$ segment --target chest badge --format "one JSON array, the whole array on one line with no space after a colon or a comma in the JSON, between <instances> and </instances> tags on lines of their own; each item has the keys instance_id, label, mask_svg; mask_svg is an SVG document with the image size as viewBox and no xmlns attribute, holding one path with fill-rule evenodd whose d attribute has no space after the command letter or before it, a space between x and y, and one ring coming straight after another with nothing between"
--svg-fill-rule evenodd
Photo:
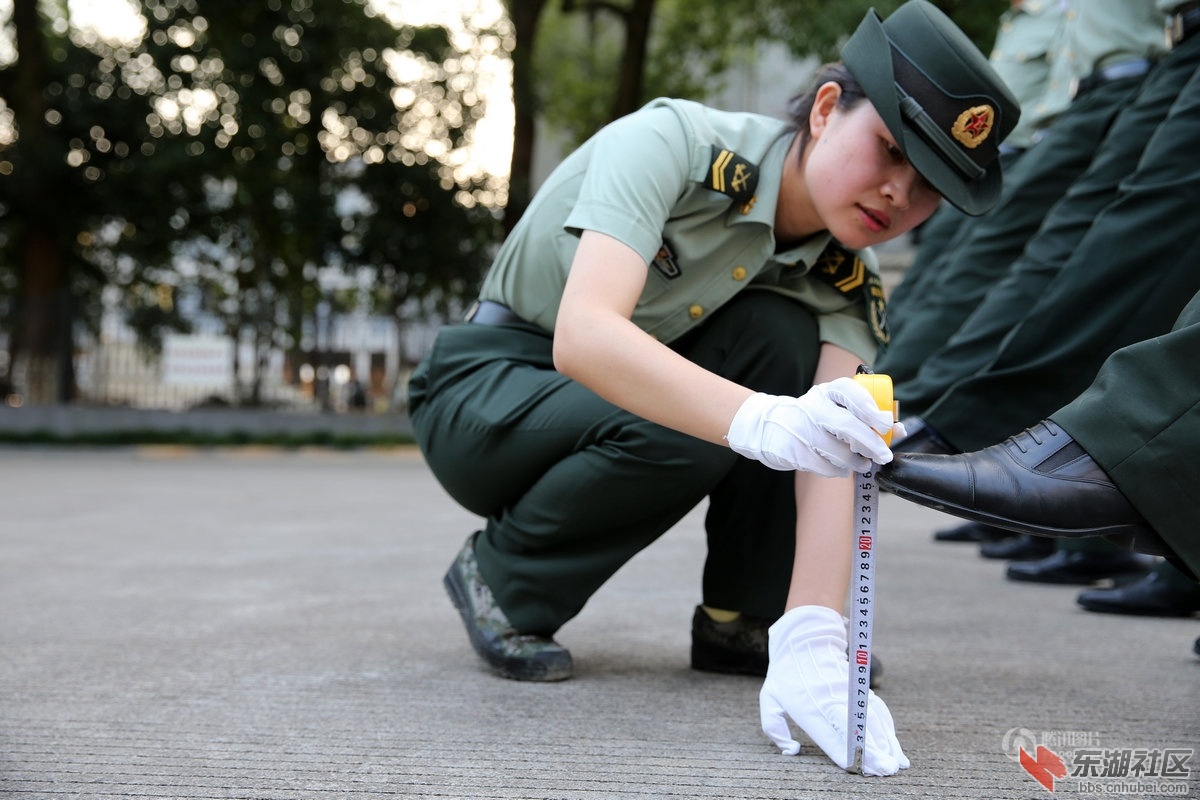
<instances>
[{"instance_id":1,"label":"chest badge","mask_svg":"<svg viewBox=\"0 0 1200 800\"><path fill-rule=\"evenodd\" d=\"M674 280L682 275L674 249L669 241L664 240L650 265L663 277L669 280Z\"/></svg>"}]
</instances>

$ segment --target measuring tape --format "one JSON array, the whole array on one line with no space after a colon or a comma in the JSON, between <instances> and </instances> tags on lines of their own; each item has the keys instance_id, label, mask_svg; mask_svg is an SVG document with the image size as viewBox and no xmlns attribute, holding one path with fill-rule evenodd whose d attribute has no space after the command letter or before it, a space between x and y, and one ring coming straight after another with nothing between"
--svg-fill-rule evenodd
<instances>
[{"instance_id":1,"label":"measuring tape","mask_svg":"<svg viewBox=\"0 0 1200 800\"><path fill-rule=\"evenodd\" d=\"M853 557L850 591L849 657L847 743L847 769L862 773L861 759L865 751L867 707L870 690L874 595L875 591L875 548L879 493L875 474L876 468L873 464L869 471L855 474ZM892 382L890 376L871 373L863 366L853 379L869 391L880 409L892 412L894 420L898 419L898 405L894 400ZM882 437L887 444L891 444L892 435L890 430Z\"/></svg>"}]
</instances>

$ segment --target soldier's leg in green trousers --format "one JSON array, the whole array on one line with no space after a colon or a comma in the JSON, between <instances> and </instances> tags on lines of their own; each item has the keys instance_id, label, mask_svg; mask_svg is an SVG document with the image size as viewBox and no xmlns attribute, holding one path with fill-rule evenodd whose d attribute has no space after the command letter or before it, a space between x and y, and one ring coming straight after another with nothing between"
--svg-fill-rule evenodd
<instances>
[{"instance_id":1,"label":"soldier's leg in green trousers","mask_svg":"<svg viewBox=\"0 0 1200 800\"><path fill-rule=\"evenodd\" d=\"M925 317L933 309L927 297L947 270L953 267L955 253L969 242L974 228L990 218L990 213L981 217L971 217L944 201L933 216L920 229L919 243L913 255L912 263L906 270L902 279L889 296L887 311L891 340L902 342L898 352L880 351L878 371L887 373L896 381L909 380L919 366L919 360L907 358L908 349L903 344L909 324L920 327ZM1022 153L1000 155L1003 172L1004 189L995 209L1005 207L1010 201L1008 190L1016 180L1015 172Z\"/></svg>"},{"instance_id":2,"label":"soldier's leg in green trousers","mask_svg":"<svg viewBox=\"0 0 1200 800\"><path fill-rule=\"evenodd\" d=\"M1200 295L1196 296L1180 315L1171 333L1123 348L1109 358L1088 390L1052 415L1052 419L1066 430L1105 470L1128 499L1193 572L1200 575L1200 540L1196 523L1200 515L1200 426L1200 371L1196 368L1200 344Z\"/></svg>"},{"instance_id":3,"label":"soldier's leg in green trousers","mask_svg":"<svg viewBox=\"0 0 1200 800\"><path fill-rule=\"evenodd\" d=\"M1153 572L1156 577L1160 578L1165 586L1174 591L1188 594L1200 600L1200 583L1188 576L1172 563L1164 560L1155 566Z\"/></svg>"},{"instance_id":4,"label":"soldier's leg in green trousers","mask_svg":"<svg viewBox=\"0 0 1200 800\"><path fill-rule=\"evenodd\" d=\"M915 232L917 241L911 264L905 270L902 278L888 296L888 324L892 338L898 336L920 306L923 292L928 288L941 261L936 256L947 253L950 244L964 228L979 217L970 217L944 200L934 214Z\"/></svg>"},{"instance_id":5,"label":"soldier's leg in green trousers","mask_svg":"<svg viewBox=\"0 0 1200 800\"><path fill-rule=\"evenodd\" d=\"M1200 254L1191 219L1200 201L1200 165L1193 156L1200 131L1200 36L1184 43L1192 48L1191 79L1175 89L1169 110L1151 134L1138 129L1145 144L1139 158L1123 178L1112 180L1112 201L1091 215L1085 231L1054 276L1029 302L1020 323L1003 337L1002 344L985 368L954 384L924 416L928 423L951 443L964 451L991 445L1047 416L1089 386L1106 357L1121 347L1167 332L1186 302L1200 289L1200 273L1194 266ZM1124 114L1115 126L1110 140L1128 116Z\"/></svg>"},{"instance_id":6,"label":"soldier's leg in green trousers","mask_svg":"<svg viewBox=\"0 0 1200 800\"><path fill-rule=\"evenodd\" d=\"M875 368L892 376L903 408L919 410L906 386L916 380L925 362L960 328L1021 255L1026 243L1035 235L1051 209L1087 169L1112 121L1140 86L1142 77L1105 84L1079 98L1058 118L1042 140L1020 156L1010 156L1004 161L1003 190L999 203L984 216L965 220L957 236L946 243L944 253L930 252L924 245L919 252L920 259L934 259L932 268L917 267L931 273L922 282L919 294L904 304L889 304L888 317L892 327L892 339Z\"/></svg>"},{"instance_id":7,"label":"soldier's leg in green trousers","mask_svg":"<svg viewBox=\"0 0 1200 800\"><path fill-rule=\"evenodd\" d=\"M762 619L774 619L783 612L792 569L796 518L794 473L772 470L755 461L739 458L725 478L710 491L706 522L708 553L703 576L703 600L707 606L738 611ZM800 395L812 386L819 350L819 332L816 320L792 301L769 292L749 292L742 295L751 303L720 315L700 335L677 346L690 360L758 391L774 394Z\"/></svg>"},{"instance_id":8,"label":"soldier's leg in green trousers","mask_svg":"<svg viewBox=\"0 0 1200 800\"><path fill-rule=\"evenodd\" d=\"M531 329L462 325L444 329L413 383L413 426L432 470L456 501L488 520L475 548L480 570L512 624L525 633L551 634L579 611L587 600L622 564L672 526L723 481L729 482L714 497L725 497L745 515L715 513L709 527L714 597L706 601L761 616L782 611L794 542L794 515L775 511L781 502L791 506L791 477L745 462L726 448L671 431L620 410L553 370L550 337ZM713 315L707 324L675 346L682 354L714 371L761 391L800 393L810 385L819 345L815 320L795 302L769 292L746 292Z\"/></svg>"}]
</instances>

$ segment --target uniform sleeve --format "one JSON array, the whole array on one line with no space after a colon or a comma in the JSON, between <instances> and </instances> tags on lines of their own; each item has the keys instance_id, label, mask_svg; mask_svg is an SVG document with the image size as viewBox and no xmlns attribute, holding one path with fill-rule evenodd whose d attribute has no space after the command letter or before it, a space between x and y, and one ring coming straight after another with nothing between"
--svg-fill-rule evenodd
<instances>
[{"instance_id":1,"label":"uniform sleeve","mask_svg":"<svg viewBox=\"0 0 1200 800\"><path fill-rule=\"evenodd\" d=\"M820 341L834 344L854 354L866 365L872 365L876 357L879 346L864 318L863 303L859 302L845 311L834 312L822 315L818 318Z\"/></svg>"},{"instance_id":2,"label":"uniform sleeve","mask_svg":"<svg viewBox=\"0 0 1200 800\"><path fill-rule=\"evenodd\" d=\"M688 185L695 149L693 132L683 116L667 105L647 107L612 123L597 133L591 145L590 163L577 200L563 227L577 234L583 230L593 230L616 238L639 253L647 262L651 261L661 246L664 227L674 206L683 195Z\"/></svg>"},{"instance_id":3,"label":"uniform sleeve","mask_svg":"<svg viewBox=\"0 0 1200 800\"><path fill-rule=\"evenodd\" d=\"M868 320L868 307L861 294L847 295L822 284L811 282L805 285L793 286L765 286L761 287L793 298L811 310L817 317L820 340L836 345L858 356L864 364L871 365L875 359L879 343Z\"/></svg>"}]
</instances>

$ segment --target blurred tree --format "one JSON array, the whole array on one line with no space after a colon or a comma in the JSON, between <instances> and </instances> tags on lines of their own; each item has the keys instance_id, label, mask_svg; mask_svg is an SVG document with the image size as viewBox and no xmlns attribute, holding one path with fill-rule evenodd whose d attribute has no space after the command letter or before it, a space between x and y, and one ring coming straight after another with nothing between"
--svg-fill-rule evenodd
<instances>
[{"instance_id":1,"label":"blurred tree","mask_svg":"<svg viewBox=\"0 0 1200 800\"><path fill-rule=\"evenodd\" d=\"M36 402L69 401L75 384L72 369L72 331L76 317L95 319L104 274L86 254L101 241L120 240L123 231L110 212L130 186L123 180L144 136L145 99L119 78L116 50L93 40L86 40L68 26L65 2L40 4L33 0L14 0L10 37L20 55L0 68L0 113L0 198L0 284L12 324L6 372L26 375L28 398Z\"/></svg>"},{"instance_id":2,"label":"blurred tree","mask_svg":"<svg viewBox=\"0 0 1200 800\"><path fill-rule=\"evenodd\" d=\"M470 73L449 74L443 65L457 55L443 28L398 29L360 4L337 0L297 0L230 7L211 0L188 2L188 16L163 12L170 0L147 0L150 52L179 90L165 94L161 124L186 127L189 108L199 117L188 145L202 162L208 189L203 204L189 211L187 258L195 263L208 300L205 309L221 317L231 337L250 331L256 359L248 402L256 403L265 359L274 348L292 352L301 346L304 319L315 329L319 303L353 302L353 294L331 291L340 281L328 280L330 269L369 265L407 293L452 288L480 268L461 248L462 240L477 241L472 228L491 223L490 217L464 209L451 168L438 159L466 146L466 135L475 118L467 98L474 86ZM373 243L416 240L426 258L397 257L396 249L372 249ZM427 211L431 195L445 201L446 211L434 225ZM377 212L392 209L394 195L419 197L395 216ZM375 227L387 229L387 236L372 233ZM179 30L187 31L181 48Z\"/></svg>"},{"instance_id":3,"label":"blurred tree","mask_svg":"<svg viewBox=\"0 0 1200 800\"><path fill-rule=\"evenodd\" d=\"M0 115L0 173L11 170L14 180L0 182L0 246L22 253L13 287L19 286L20 330L11 340L26 376L61 376L50 391L29 380L31 402L68 398L69 336L55 348L45 330L69 329L69 316L50 323L27 311L40 294L83 299L93 309L104 284L121 288L130 320L150 340L167 328L185 326L176 301L180 292L199 292L204 310L221 319L228 335L253 341L255 366L246 401L256 402L266 356L273 348L297 349L319 306L342 297L336 270L376 269L393 310L420 296L468 292L481 270L478 249L494 226L485 179L463 167L470 129L483 112L470 64L442 28L397 28L363 0L278 0L236 5L210 0L146 0L141 6L144 31L129 43L86 40L70 25L62 2L37 8L36 0L17 0L13 13L17 58L0 71L0 96L10 109L7 141Z\"/></svg>"},{"instance_id":4,"label":"blurred tree","mask_svg":"<svg viewBox=\"0 0 1200 800\"><path fill-rule=\"evenodd\" d=\"M534 56L541 17L547 6L547 0L503 0L513 28L513 44L511 54L513 65L514 133L509 175L508 199L503 214L503 226L510 231L525 210L533 192L532 179L533 160L536 138L536 123L540 108L538 83L534 62Z\"/></svg>"}]
</instances>

